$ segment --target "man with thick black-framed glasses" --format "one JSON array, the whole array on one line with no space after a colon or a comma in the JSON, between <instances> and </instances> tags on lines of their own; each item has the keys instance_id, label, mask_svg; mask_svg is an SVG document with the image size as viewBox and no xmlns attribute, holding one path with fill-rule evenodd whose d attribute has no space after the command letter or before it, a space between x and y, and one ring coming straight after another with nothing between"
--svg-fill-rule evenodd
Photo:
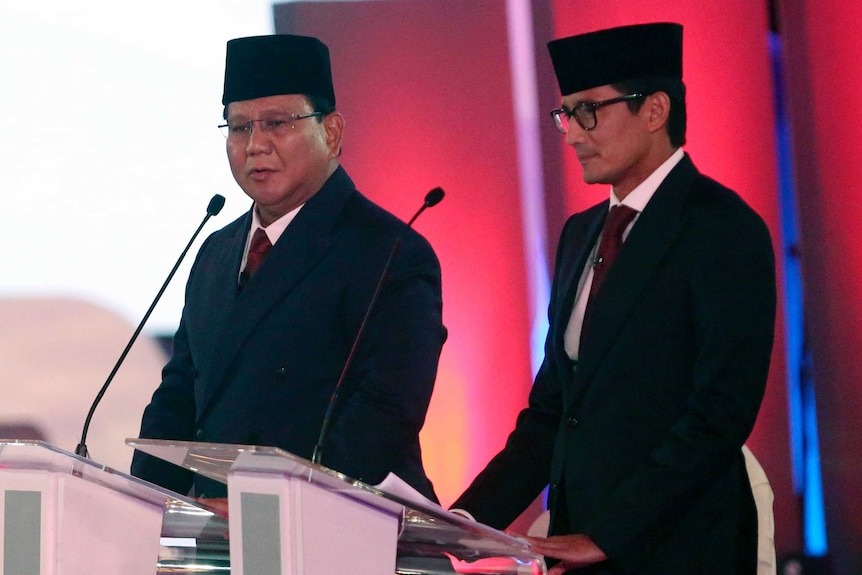
<instances>
[{"instance_id":1,"label":"man with thick black-framed glasses","mask_svg":"<svg viewBox=\"0 0 862 575\"><path fill-rule=\"evenodd\" d=\"M757 517L742 450L757 416L767 380L773 336L776 302L774 258L769 231L761 218L734 192L700 173L684 150L686 124L685 89L682 79L682 26L659 23L620 27L552 41L549 48L562 96L561 107L551 112L554 124L577 155L586 182L610 185L609 199L568 219L560 238L552 287L545 357L528 400L506 445L453 506L498 529L506 527L549 484L550 537L529 538L533 549L557 562L550 573L669 575L754 574L757 566Z\"/></svg>"}]
</instances>

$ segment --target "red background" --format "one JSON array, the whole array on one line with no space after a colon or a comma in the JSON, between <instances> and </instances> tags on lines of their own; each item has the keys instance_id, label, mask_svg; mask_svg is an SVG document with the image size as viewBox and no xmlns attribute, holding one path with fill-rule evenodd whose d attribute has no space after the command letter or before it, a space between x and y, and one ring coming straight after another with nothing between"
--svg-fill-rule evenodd
<instances>
[{"instance_id":1,"label":"red background","mask_svg":"<svg viewBox=\"0 0 862 575\"><path fill-rule=\"evenodd\" d=\"M781 275L782 244L776 164L774 99L768 47L769 19L766 4L739 0L711 3L672 0L638 3L615 0L533 0L536 78L512 78L505 2L498 0L285 3L275 8L277 31L316 35L330 46L339 108L348 119L344 164L363 192L405 220L417 209L428 189L440 185L447 191L446 199L415 224L437 250L443 269L444 319L450 331L423 439L427 467L444 505L452 501L504 442L531 386L529 281L525 249L512 90L513 81L536 84L542 117L560 100L544 44L550 39L612 26L653 21L675 21L685 25L684 64L689 116L687 151L701 170L739 192L766 220L772 232ZM830 550L844 572L861 571L862 514L858 513L862 482L859 385L862 313L862 258L854 232L862 210L851 185L859 180L862 113L854 87L862 84L859 35L851 23L860 21L862 6L848 1L781 0L780 4L792 118L795 172L798 185L810 340L815 362ZM771 374L759 419L748 444L760 460L775 491L776 546L779 554L802 549L801 506L792 486L786 392L783 308L780 304ZM542 127L543 202L547 221L547 243L551 252L565 217L606 197L607 188L583 185L580 168L548 120Z\"/></svg>"}]
</instances>

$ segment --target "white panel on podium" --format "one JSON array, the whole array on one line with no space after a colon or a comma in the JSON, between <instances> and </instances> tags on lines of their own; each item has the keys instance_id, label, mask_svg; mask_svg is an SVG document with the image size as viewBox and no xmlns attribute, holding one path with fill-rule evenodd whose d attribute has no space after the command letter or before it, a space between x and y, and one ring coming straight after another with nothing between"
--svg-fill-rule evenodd
<instances>
[{"instance_id":1,"label":"white panel on podium","mask_svg":"<svg viewBox=\"0 0 862 575\"><path fill-rule=\"evenodd\" d=\"M230 517L240 517L240 521L231 523L231 573L235 575L254 575L268 573L315 575L330 575L334 573L349 573L353 575L378 575L382 573L395 573L395 559L400 515L383 512L364 503L296 477L280 477L274 478L272 474L238 471L230 474L228 480Z\"/></svg>"},{"instance_id":2,"label":"white panel on podium","mask_svg":"<svg viewBox=\"0 0 862 575\"><path fill-rule=\"evenodd\" d=\"M154 491L144 483L70 453L33 441L2 441L0 445L0 541L0 574L5 575L90 575L94 573L122 573L126 575L154 575L159 553L159 542L166 496L164 492Z\"/></svg>"},{"instance_id":3,"label":"white panel on podium","mask_svg":"<svg viewBox=\"0 0 862 575\"><path fill-rule=\"evenodd\" d=\"M411 501L351 479L337 472L276 448L127 438L126 443L137 449L228 485L231 573L243 575L328 575L332 573L359 575L480 573L487 575L540 575L547 572L542 557L531 553L526 543L489 527L452 514L434 504Z\"/></svg>"}]
</instances>

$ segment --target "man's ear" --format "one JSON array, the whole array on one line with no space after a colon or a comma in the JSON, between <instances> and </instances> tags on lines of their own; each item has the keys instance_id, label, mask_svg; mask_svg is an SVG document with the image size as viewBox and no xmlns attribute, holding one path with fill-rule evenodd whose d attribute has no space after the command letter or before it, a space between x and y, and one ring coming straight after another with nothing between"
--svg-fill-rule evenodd
<instances>
[{"instance_id":1,"label":"man's ear","mask_svg":"<svg viewBox=\"0 0 862 575\"><path fill-rule=\"evenodd\" d=\"M665 128L669 120L671 105L670 98L666 92L660 91L646 96L646 100L641 110L641 115L645 120L648 131L654 132Z\"/></svg>"},{"instance_id":2,"label":"man's ear","mask_svg":"<svg viewBox=\"0 0 862 575\"><path fill-rule=\"evenodd\" d=\"M323 120L326 136L327 147L329 148L331 158L337 158L341 152L344 128L345 123L344 118L339 112L335 111L325 117Z\"/></svg>"}]
</instances>

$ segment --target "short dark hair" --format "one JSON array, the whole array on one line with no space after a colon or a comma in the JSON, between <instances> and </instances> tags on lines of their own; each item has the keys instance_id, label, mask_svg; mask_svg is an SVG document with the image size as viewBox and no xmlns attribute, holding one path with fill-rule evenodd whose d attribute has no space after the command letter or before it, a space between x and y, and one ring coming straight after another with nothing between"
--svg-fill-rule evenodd
<instances>
[{"instance_id":1,"label":"short dark hair","mask_svg":"<svg viewBox=\"0 0 862 575\"><path fill-rule=\"evenodd\" d=\"M334 104L326 98L316 95L311 95L305 94L305 96L309 101L314 112L319 112L323 115L317 118L321 122L323 118L336 110L336 108Z\"/></svg>"},{"instance_id":2,"label":"short dark hair","mask_svg":"<svg viewBox=\"0 0 862 575\"><path fill-rule=\"evenodd\" d=\"M316 118L318 122L322 122L324 117L335 111L336 109L333 103L326 98L315 95L302 94L309 102L314 112L320 112L322 115ZM225 105L223 109L223 118L227 121L228 105Z\"/></svg>"},{"instance_id":3,"label":"short dark hair","mask_svg":"<svg viewBox=\"0 0 862 575\"><path fill-rule=\"evenodd\" d=\"M667 127L667 131L670 139L671 145L678 148L685 144L687 119L686 106L686 89L684 83L679 79L664 77L650 77L625 81L613 84L612 87L623 94L637 93L649 95L659 92L665 92L671 100L671 107ZM642 107L644 100L639 99L626 102L632 113L637 113Z\"/></svg>"}]
</instances>

